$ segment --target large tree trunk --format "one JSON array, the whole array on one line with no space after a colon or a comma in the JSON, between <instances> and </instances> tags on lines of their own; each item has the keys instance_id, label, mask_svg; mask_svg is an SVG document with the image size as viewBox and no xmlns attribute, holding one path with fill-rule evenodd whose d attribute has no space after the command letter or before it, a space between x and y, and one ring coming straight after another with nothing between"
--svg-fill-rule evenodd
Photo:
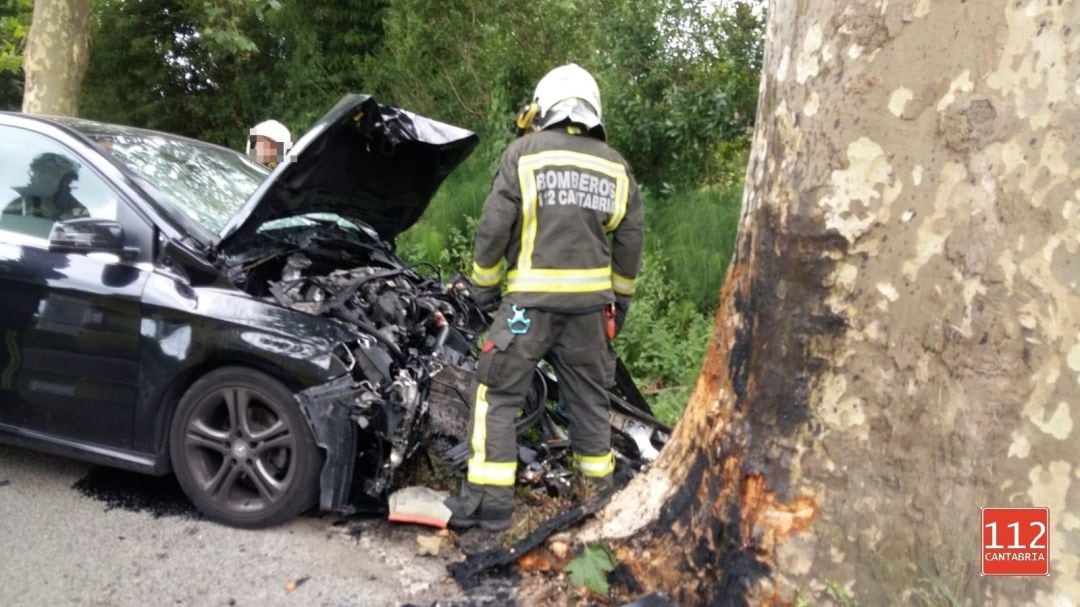
<instances>
[{"instance_id":1,"label":"large tree trunk","mask_svg":"<svg viewBox=\"0 0 1080 607\"><path fill-rule=\"evenodd\" d=\"M766 60L736 256L728 272L708 356L684 418L654 469L634 480L582 539L606 537L643 588L664 590L681 604L789 603L799 596L824 605L843 595L863 605L946 604L949 598L996 605L1074 605L1080 594L1080 442L1072 429L1080 408L1080 4L1075 0L897 0L816 2L777 0L771 4ZM1049 506L1051 576L1033 578L980 578L980 506Z\"/></svg>"},{"instance_id":2,"label":"large tree trunk","mask_svg":"<svg viewBox=\"0 0 1080 607\"><path fill-rule=\"evenodd\" d=\"M67 116L76 116L81 85L88 64L89 52L89 0L35 0L32 24L27 37L23 66L25 77L25 85L22 112Z\"/></svg>"}]
</instances>

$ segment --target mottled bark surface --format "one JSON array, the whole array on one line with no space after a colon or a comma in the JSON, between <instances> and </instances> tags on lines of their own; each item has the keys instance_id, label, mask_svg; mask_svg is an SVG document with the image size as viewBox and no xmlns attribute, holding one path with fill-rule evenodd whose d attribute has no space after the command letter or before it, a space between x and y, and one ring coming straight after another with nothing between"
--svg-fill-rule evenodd
<instances>
[{"instance_id":1,"label":"mottled bark surface","mask_svg":"<svg viewBox=\"0 0 1080 607\"><path fill-rule=\"evenodd\" d=\"M89 60L89 0L35 0L33 19L27 39L23 67L25 75L25 85L22 112L53 115L74 116L77 112L79 91Z\"/></svg>"},{"instance_id":2,"label":"mottled bark surface","mask_svg":"<svg viewBox=\"0 0 1080 607\"><path fill-rule=\"evenodd\" d=\"M1075 605L1080 599L1080 438L1072 429L1080 407L1080 33L1080 2L1073 0L897 0L816 2L780 0L772 3L765 70L736 256L728 273L708 357L684 419L654 470L635 479L583 538L608 537L643 589L663 589L683 604L792 603L799 597L825 606L841 593L864 605L908 604ZM1051 576L1036 578L981 578L978 545L981 506L1048 506L1051 510Z\"/></svg>"}]
</instances>

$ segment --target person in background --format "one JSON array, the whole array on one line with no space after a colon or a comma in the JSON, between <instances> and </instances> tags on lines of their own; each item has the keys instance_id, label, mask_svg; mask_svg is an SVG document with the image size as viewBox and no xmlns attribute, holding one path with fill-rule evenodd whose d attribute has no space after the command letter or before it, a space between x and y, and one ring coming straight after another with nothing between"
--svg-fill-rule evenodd
<instances>
[{"instance_id":1,"label":"person in background","mask_svg":"<svg viewBox=\"0 0 1080 607\"><path fill-rule=\"evenodd\" d=\"M78 179L79 166L67 157L56 153L42 153L30 162L27 186L13 188L20 194L3 209L3 214L35 217L56 221L86 217L90 216L88 209L76 199L72 192L72 183Z\"/></svg>"},{"instance_id":2,"label":"person in background","mask_svg":"<svg viewBox=\"0 0 1080 607\"><path fill-rule=\"evenodd\" d=\"M260 164L272 169L285 160L285 156L292 144L290 131L281 123L275 120L265 120L250 129L246 152L251 159Z\"/></svg>"}]
</instances>

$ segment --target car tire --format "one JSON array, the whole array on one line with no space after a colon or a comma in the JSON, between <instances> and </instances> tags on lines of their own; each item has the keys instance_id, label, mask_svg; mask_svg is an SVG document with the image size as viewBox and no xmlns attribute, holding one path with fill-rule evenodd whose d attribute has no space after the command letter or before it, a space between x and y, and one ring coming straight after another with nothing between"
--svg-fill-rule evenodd
<instances>
[{"instance_id":1,"label":"car tire","mask_svg":"<svg viewBox=\"0 0 1080 607\"><path fill-rule=\"evenodd\" d=\"M321 456L306 420L300 411L292 392L277 380L263 373L243 367L227 367L212 371L194 383L179 402L170 427L170 455L175 474L183 490L196 507L210 519L235 527L262 528L288 521L313 506L317 495Z\"/></svg>"}]
</instances>

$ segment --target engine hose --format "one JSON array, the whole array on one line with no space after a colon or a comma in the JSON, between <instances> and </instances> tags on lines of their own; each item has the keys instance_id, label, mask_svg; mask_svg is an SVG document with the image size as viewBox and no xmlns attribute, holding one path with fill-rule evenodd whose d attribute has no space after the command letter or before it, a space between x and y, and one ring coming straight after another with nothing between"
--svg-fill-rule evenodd
<instances>
[{"instance_id":1,"label":"engine hose","mask_svg":"<svg viewBox=\"0 0 1080 607\"><path fill-rule=\"evenodd\" d=\"M441 351L449 334L450 327L449 323L444 314L443 323L440 327L437 323L437 315L443 314L436 306L429 301L418 298L414 300L415 305L429 312L431 317L430 322L435 323L439 329L433 349L435 351Z\"/></svg>"},{"instance_id":2,"label":"engine hose","mask_svg":"<svg viewBox=\"0 0 1080 607\"><path fill-rule=\"evenodd\" d=\"M341 305L356 293L362 285L373 280L393 277L403 273L408 269L397 269L383 272L379 272L364 276L356 280L343 289L329 304L330 307Z\"/></svg>"}]
</instances>

